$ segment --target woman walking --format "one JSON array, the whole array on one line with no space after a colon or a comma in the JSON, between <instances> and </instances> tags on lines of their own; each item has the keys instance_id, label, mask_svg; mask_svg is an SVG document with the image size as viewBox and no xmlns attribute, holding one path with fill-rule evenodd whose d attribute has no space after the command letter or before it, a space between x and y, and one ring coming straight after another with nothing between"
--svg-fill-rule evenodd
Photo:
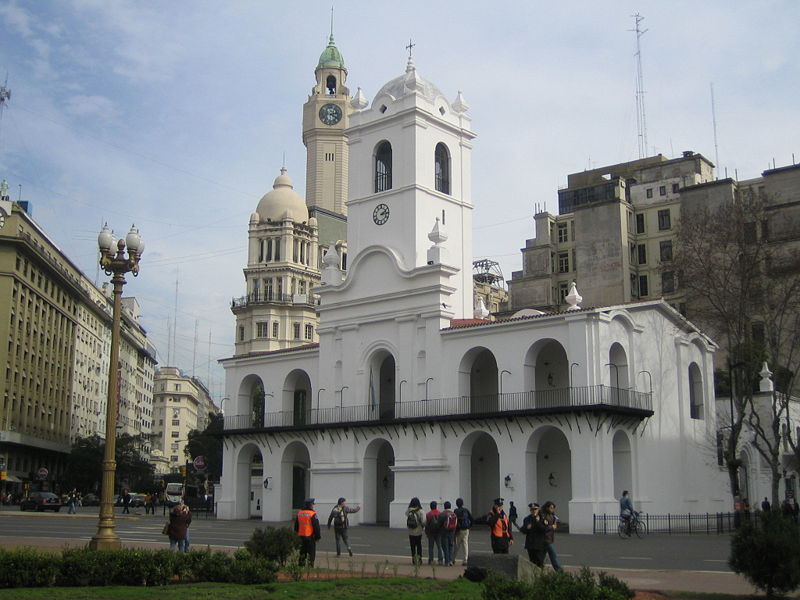
<instances>
[{"instance_id":1,"label":"woman walking","mask_svg":"<svg viewBox=\"0 0 800 600\"><path fill-rule=\"evenodd\" d=\"M176 549L180 552L188 552L189 542L188 533L188 529L192 519L190 510L184 503L182 498L179 503L170 511L170 515L168 529L168 535L170 542L170 550Z\"/></svg>"},{"instance_id":2,"label":"woman walking","mask_svg":"<svg viewBox=\"0 0 800 600\"><path fill-rule=\"evenodd\" d=\"M410 502L406 512L407 524L412 561L412 564L422 565L422 536L424 531L425 517L422 510L421 503L418 497L413 497Z\"/></svg>"},{"instance_id":3,"label":"woman walking","mask_svg":"<svg viewBox=\"0 0 800 600\"><path fill-rule=\"evenodd\" d=\"M545 545L544 549L550 560L553 569L557 571L561 570L561 566L558 560L554 546L554 535L559 520L555 513L556 505L551 501L547 501L542 507L542 521L545 526L544 538L545 540Z\"/></svg>"}]
</instances>

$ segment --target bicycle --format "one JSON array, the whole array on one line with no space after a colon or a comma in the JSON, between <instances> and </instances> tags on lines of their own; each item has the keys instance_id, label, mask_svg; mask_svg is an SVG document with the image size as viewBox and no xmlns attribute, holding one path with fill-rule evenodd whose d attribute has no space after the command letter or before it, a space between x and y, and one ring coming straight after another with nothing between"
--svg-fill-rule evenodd
<instances>
[{"instance_id":1,"label":"bicycle","mask_svg":"<svg viewBox=\"0 0 800 600\"><path fill-rule=\"evenodd\" d=\"M648 534L647 533L647 524L642 520L638 514L634 514L627 520L620 518L620 522L618 526L618 535L623 539L630 538L634 533L639 539Z\"/></svg>"}]
</instances>

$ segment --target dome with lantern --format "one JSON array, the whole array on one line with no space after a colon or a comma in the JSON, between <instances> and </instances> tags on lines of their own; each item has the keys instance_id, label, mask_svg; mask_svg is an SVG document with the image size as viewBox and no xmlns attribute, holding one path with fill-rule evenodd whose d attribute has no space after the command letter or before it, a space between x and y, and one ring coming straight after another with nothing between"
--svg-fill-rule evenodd
<instances>
[{"instance_id":1,"label":"dome with lantern","mask_svg":"<svg viewBox=\"0 0 800 600\"><path fill-rule=\"evenodd\" d=\"M282 167L280 175L274 180L273 189L262 197L256 210L260 222L268 221L279 222L288 218L294 222L302 223L309 221L308 210L304 200L293 188L292 179L288 176L286 168Z\"/></svg>"}]
</instances>

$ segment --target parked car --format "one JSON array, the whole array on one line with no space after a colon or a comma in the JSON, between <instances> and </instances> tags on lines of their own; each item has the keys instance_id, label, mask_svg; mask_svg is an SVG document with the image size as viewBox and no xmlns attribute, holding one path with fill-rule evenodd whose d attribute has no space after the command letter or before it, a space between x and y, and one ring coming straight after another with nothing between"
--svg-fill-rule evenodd
<instances>
[{"instance_id":1,"label":"parked car","mask_svg":"<svg viewBox=\"0 0 800 600\"><path fill-rule=\"evenodd\" d=\"M82 506L100 506L100 498L96 494L90 493L82 497Z\"/></svg>"},{"instance_id":2,"label":"parked car","mask_svg":"<svg viewBox=\"0 0 800 600\"><path fill-rule=\"evenodd\" d=\"M55 512L59 512L63 504L61 500L56 494L49 492L33 492L21 500L20 505L20 510L23 511L31 509L40 512L47 510L52 510Z\"/></svg>"},{"instance_id":3,"label":"parked car","mask_svg":"<svg viewBox=\"0 0 800 600\"><path fill-rule=\"evenodd\" d=\"M138 493L131 493L131 500L130 507L144 507L145 505L146 495Z\"/></svg>"}]
</instances>

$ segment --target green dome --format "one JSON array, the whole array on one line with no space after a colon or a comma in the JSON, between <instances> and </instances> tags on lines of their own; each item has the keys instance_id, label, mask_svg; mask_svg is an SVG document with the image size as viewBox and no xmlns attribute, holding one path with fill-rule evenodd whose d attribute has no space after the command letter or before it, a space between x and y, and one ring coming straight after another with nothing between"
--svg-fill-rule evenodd
<instances>
[{"instance_id":1,"label":"green dome","mask_svg":"<svg viewBox=\"0 0 800 600\"><path fill-rule=\"evenodd\" d=\"M345 67L343 57L335 45L333 36L331 34L328 45L322 53L319 60L318 67L316 68L333 68L344 69Z\"/></svg>"}]
</instances>

